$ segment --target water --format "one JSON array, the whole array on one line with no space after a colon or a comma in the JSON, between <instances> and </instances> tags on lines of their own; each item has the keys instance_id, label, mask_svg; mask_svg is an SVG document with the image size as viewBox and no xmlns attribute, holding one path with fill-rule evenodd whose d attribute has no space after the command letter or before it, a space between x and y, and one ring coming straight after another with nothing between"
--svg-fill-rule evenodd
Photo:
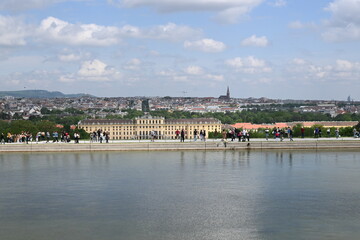
<instances>
[{"instance_id":1,"label":"water","mask_svg":"<svg viewBox=\"0 0 360 240\"><path fill-rule=\"evenodd\" d=\"M158 239L194 239L198 240L231 239L360 239L360 152L356 151L345 152L325 151L318 152L300 151L272 151L176 152L126 152L92 153L0 154L0 239L9 240L58 240L65 240Z\"/></svg>"}]
</instances>

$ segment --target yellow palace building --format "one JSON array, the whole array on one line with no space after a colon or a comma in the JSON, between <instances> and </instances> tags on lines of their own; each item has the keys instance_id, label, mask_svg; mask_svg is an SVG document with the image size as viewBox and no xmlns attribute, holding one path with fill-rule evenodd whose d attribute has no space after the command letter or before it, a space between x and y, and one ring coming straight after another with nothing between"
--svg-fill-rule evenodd
<instances>
[{"instance_id":1,"label":"yellow palace building","mask_svg":"<svg viewBox=\"0 0 360 240\"><path fill-rule=\"evenodd\" d=\"M91 119L83 120L78 123L78 127L85 130L88 133L95 132L99 130L110 133L110 139L116 140L127 139L147 139L151 138L151 134L153 134L159 139L176 139L176 130L180 131L184 128L186 140L194 137L194 130L196 129L198 133L202 130L205 131L206 137L208 137L209 132L221 132L222 125L220 120L212 118L179 119L166 119L163 117L155 117L150 115L146 115L131 120L123 119L116 120L102 119Z\"/></svg>"}]
</instances>

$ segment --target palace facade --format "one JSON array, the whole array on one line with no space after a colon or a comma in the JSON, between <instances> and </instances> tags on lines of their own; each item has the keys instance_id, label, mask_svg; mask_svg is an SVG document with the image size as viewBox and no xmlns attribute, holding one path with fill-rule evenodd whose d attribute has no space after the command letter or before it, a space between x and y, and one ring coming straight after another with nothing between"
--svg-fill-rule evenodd
<instances>
[{"instance_id":1,"label":"palace facade","mask_svg":"<svg viewBox=\"0 0 360 240\"><path fill-rule=\"evenodd\" d=\"M209 118L183 119L166 119L163 117L157 117L149 115L147 115L131 120L119 119L121 120L95 119L91 119L83 120L78 123L78 127L85 130L88 133L100 130L104 132L108 132L110 135L110 139L116 140L129 139L149 139L153 131L158 139L176 139L176 131L184 129L186 139L190 139L194 137L194 130L196 129L199 135L200 130L205 130L206 137L208 137L209 132L221 132L222 124L219 119Z\"/></svg>"}]
</instances>

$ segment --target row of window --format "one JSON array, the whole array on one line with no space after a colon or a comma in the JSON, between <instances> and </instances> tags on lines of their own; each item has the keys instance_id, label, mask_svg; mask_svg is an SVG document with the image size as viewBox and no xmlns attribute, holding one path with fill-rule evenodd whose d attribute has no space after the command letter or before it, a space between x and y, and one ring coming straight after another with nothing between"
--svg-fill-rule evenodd
<instances>
[{"instance_id":1,"label":"row of window","mask_svg":"<svg viewBox=\"0 0 360 240\"><path fill-rule=\"evenodd\" d=\"M163 124L163 121L161 120L139 120L138 119L137 124Z\"/></svg>"},{"instance_id":2,"label":"row of window","mask_svg":"<svg viewBox=\"0 0 360 240\"><path fill-rule=\"evenodd\" d=\"M189 135L193 135L193 130L197 129L199 133L201 129L202 130L213 131L219 128L219 126L213 126L215 125L209 126L189 126L183 125L185 126L166 126L164 127L165 131L164 132L171 135L171 134L175 135L175 130L179 130L183 129L185 130L189 130ZM133 127L126 127L126 129L118 126L113 126L112 133L110 134L117 135L121 135L121 130L127 130L126 135L130 135L132 134L132 130L134 130L137 128ZM86 130L85 131L89 132L96 131L99 129L103 131L107 131L110 132L111 127L105 127L95 128L84 126L86 127L81 127ZM152 128L149 126L139 126L139 128L146 129L155 129L157 128ZM159 125L159 130L161 129ZM124 134L122 135L125 135L125 131Z\"/></svg>"}]
</instances>

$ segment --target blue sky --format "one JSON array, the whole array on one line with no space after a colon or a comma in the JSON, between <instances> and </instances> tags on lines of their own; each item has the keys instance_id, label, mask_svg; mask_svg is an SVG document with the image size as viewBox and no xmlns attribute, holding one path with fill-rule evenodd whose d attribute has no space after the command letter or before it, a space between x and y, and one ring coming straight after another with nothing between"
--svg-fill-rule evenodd
<instances>
[{"instance_id":1,"label":"blue sky","mask_svg":"<svg viewBox=\"0 0 360 240\"><path fill-rule=\"evenodd\" d=\"M262 97L288 99L328 99L345 100L349 94L354 100L359 100L360 70L360 0L217 0L73 0L2 0L0 4L0 82L2 90L42 89L67 93L87 93L99 96L189 96L197 97L218 96L224 93L229 85L232 97Z\"/></svg>"}]
</instances>

